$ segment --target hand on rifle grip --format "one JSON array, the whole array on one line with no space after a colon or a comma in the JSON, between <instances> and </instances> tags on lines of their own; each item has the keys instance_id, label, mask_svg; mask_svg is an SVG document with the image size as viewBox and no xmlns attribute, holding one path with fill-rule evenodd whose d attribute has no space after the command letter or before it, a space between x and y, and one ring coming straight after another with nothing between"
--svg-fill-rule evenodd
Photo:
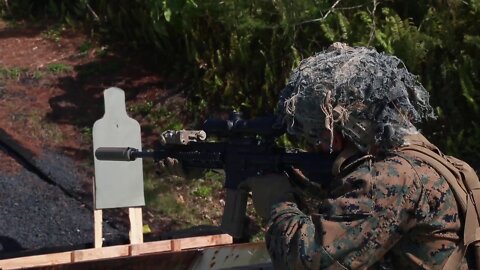
<instances>
[{"instance_id":1,"label":"hand on rifle grip","mask_svg":"<svg viewBox=\"0 0 480 270\"><path fill-rule=\"evenodd\" d=\"M271 211L274 204L284 201L294 201L294 190L291 185L288 177L284 174L268 174L263 176L257 176L248 178L240 184L239 188L247 189L252 191L252 199L255 210L264 220L269 220Z\"/></svg>"}]
</instances>

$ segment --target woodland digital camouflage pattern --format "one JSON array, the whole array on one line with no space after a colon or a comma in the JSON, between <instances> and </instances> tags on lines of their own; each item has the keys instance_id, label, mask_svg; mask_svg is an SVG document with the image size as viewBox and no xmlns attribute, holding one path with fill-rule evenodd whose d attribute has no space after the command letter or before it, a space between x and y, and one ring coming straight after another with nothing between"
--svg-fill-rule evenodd
<instances>
[{"instance_id":1,"label":"woodland digital camouflage pattern","mask_svg":"<svg viewBox=\"0 0 480 270\"><path fill-rule=\"evenodd\" d=\"M342 172L326 191L327 196L319 198L320 203L316 206L318 213L310 216L303 213L295 203L284 202L274 205L266 237L267 245L276 269L440 269L458 243L461 226L455 199L446 181L431 166L407 156L400 157L394 154L389 154L385 156L362 161L347 172ZM466 262L458 269L467 269Z\"/></svg>"},{"instance_id":2,"label":"woodland digital camouflage pattern","mask_svg":"<svg viewBox=\"0 0 480 270\"><path fill-rule=\"evenodd\" d=\"M440 269L458 244L463 230L455 198L445 178L429 165L413 156L395 152L404 142L405 137L419 133L413 124L434 117L433 110L428 101L429 94L398 58L384 54L368 48L353 48L343 44L335 44L328 50L306 59L295 69L286 88L282 90L277 108L277 114L289 133L297 137L306 139L310 144L329 143L332 151L334 129L342 133L345 138L354 143L358 154L364 158L347 162L327 187L309 186L296 202L281 202L273 206L266 236L267 245L276 269ZM321 141L324 131L330 131L330 142ZM376 151L374 155L368 156L373 145ZM458 269L468 269L465 262Z\"/></svg>"}]
</instances>

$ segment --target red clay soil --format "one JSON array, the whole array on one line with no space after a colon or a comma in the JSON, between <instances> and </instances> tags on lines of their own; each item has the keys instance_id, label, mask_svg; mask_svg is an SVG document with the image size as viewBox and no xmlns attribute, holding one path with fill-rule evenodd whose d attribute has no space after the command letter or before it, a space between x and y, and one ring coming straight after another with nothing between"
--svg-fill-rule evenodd
<instances>
[{"instance_id":1,"label":"red clay soil","mask_svg":"<svg viewBox=\"0 0 480 270\"><path fill-rule=\"evenodd\" d=\"M158 75L143 68L124 62L123 57L110 53L105 57L97 57L98 52L104 48L100 46L92 46L85 52L79 52L79 47L90 40L83 33L67 34L70 30L63 31L56 42L47 36L47 29L28 26L9 27L5 22L0 22L0 69L19 72L19 76L11 74L0 76L0 127L24 147L38 155L44 148L54 148L76 159L85 159L91 152L91 142L87 130L93 125L94 121L103 115L103 102L102 91L112 85L125 89L129 103L147 99L157 99L164 95L159 87L162 81ZM120 68L115 67L113 72L101 72L97 74L82 76L91 68L102 68L103 63L115 62ZM68 69L58 73L49 69L50 65L60 65ZM0 169L9 171L9 166L5 166L4 157L0 157Z\"/></svg>"},{"instance_id":2,"label":"red clay soil","mask_svg":"<svg viewBox=\"0 0 480 270\"><path fill-rule=\"evenodd\" d=\"M54 42L46 38L45 29L34 27L21 26L17 27L8 27L7 23L0 21L0 52L2 56L0 60L0 66L9 68L16 67L20 67L32 69L40 69L51 63L62 61L73 62L68 59L77 52L78 45L85 41L85 37L81 35L70 36L66 38L63 35L58 42Z\"/></svg>"},{"instance_id":3,"label":"red clay soil","mask_svg":"<svg viewBox=\"0 0 480 270\"><path fill-rule=\"evenodd\" d=\"M169 87L172 83L163 79L159 74L145 63L150 61L143 56L133 55L127 51L99 44L93 39L77 30L68 29L62 30L52 39L49 29L25 24L10 26L0 20L0 133L4 133L28 153L32 154L35 165L46 166L44 172L57 178L52 185L39 183L46 191L38 193L35 177L2 150L0 140L0 186L5 185L10 196L2 201L16 219L10 222L0 222L0 226L9 226L10 230L2 234L12 238L21 231L24 235L15 240L25 248L37 248L46 242L41 238L31 240L28 226L16 230L16 226L21 226L21 220L29 219L28 215L37 213L41 210L45 215L60 215L53 221L60 227L52 229L67 232L91 213L84 208L68 211L69 207L92 204L93 154L91 132L94 122L103 116L103 90L113 86L125 90L127 109L137 105L153 104L158 105L160 116L154 120L138 112L129 115L136 119L142 127L142 141L145 148L151 147L158 135L158 126L165 128L169 121L185 123L187 117L184 98L175 87ZM146 207L144 211L144 222L149 225L155 235L169 232L175 222L170 217L154 214ZM90 224L84 224L84 236L72 235L61 239L58 233L39 231L38 235L53 239L51 243L80 243L90 235ZM107 217L112 236L123 233L128 217L119 210ZM59 209L50 199L57 191L71 196L61 196L65 206ZM46 206L31 213L34 204ZM20 205L19 210L11 209L10 205ZM2 239L0 234L0 258L2 251ZM43 219L38 219L39 226ZM38 228L35 223L31 228ZM166 121L161 123L153 121Z\"/></svg>"},{"instance_id":4,"label":"red clay soil","mask_svg":"<svg viewBox=\"0 0 480 270\"><path fill-rule=\"evenodd\" d=\"M25 249L33 249L52 244L83 244L91 235L91 209L87 209L92 203L92 186L93 170L91 129L95 121L103 117L103 90L115 86L125 90L127 109L137 105L153 104L157 105L159 115L155 120L138 112L130 115L142 125L142 141L145 148L149 148L157 137L158 127L165 128L169 121L187 123L185 100L176 88L145 63L149 62L148 56L134 56L128 51L102 45L78 30L67 29L54 33L54 39L49 29L26 24L11 26L0 20L0 135L4 133L23 149L32 154L35 165L45 166L46 175L56 177L53 184L43 182L22 166L3 151L0 140L0 185L9 196L3 196L4 212L12 217L0 225L9 228L0 234L0 257L8 249L2 241L3 236L18 243L9 249L17 252L20 246ZM143 214L144 222L150 226L154 236L174 230L175 221L171 217L154 214L146 207ZM120 210L106 218L112 241L115 235L123 235L127 216ZM43 216L53 215L51 222L54 226L42 225L45 219L38 218L39 212ZM69 234L79 223L83 226L79 231L82 235ZM31 234L32 229L36 231L36 238ZM28 226L22 226L29 219ZM57 206L62 201L62 207ZM48 244L45 239L51 239Z\"/></svg>"},{"instance_id":5,"label":"red clay soil","mask_svg":"<svg viewBox=\"0 0 480 270\"><path fill-rule=\"evenodd\" d=\"M24 147L38 154L44 146L54 146L75 149L81 149L85 147L85 143L79 140L78 131L75 126L67 124L54 125L48 125L45 117L52 112L50 100L55 97L62 95L64 91L58 84L56 75L47 73L43 71L46 66L59 63L71 66L89 60L72 58L76 55L78 46L86 40L85 36L79 35L63 38L55 42L44 37L44 29L24 26L10 28L4 23L0 23L0 68L8 70L23 70L17 77L4 78L0 89L0 126ZM44 75L37 79L33 77L35 73ZM53 142L52 143L51 137L63 139ZM59 131L63 134L52 134ZM58 142L62 145L54 145ZM43 129L50 128L50 130Z\"/></svg>"},{"instance_id":6,"label":"red clay soil","mask_svg":"<svg viewBox=\"0 0 480 270\"><path fill-rule=\"evenodd\" d=\"M40 146L42 143L42 136L34 129L35 125L30 121L35 121L28 116L35 114L37 122L39 117L43 117L49 111L48 98L60 93L59 89L52 87L47 84L36 82L34 84L21 82L19 77L8 80L4 78L1 86L0 115L0 125L3 129L27 148L36 153L40 152ZM40 29L26 28L10 28L4 23L0 23L0 30L0 67L11 70L16 69L27 69L33 72L59 58L64 58L68 51L74 49L72 42L65 44L56 44L50 41L46 40L41 36Z\"/></svg>"},{"instance_id":7,"label":"red clay soil","mask_svg":"<svg viewBox=\"0 0 480 270\"><path fill-rule=\"evenodd\" d=\"M121 87L126 93L127 105L147 102L162 103L173 100L182 104L183 100L171 90L164 90L165 83L158 73L147 68L142 64L142 60L122 52L100 45L83 33L69 29L60 30L60 35L55 40L48 36L48 28L41 28L27 24L11 26L0 20L0 129L24 149L31 153L41 162L50 162L43 156L58 153L52 160L62 159L62 155L71 158L79 170L81 183L85 193L91 193L93 172L91 133L91 129L95 121L103 116L103 90L112 86ZM22 166L0 149L0 176L21 175ZM143 134L144 145L152 140L157 134ZM145 210L144 215L150 219L151 215ZM162 225L158 224L156 228L164 226L168 229L168 224ZM79 48L88 43L87 49ZM142 126L143 119L137 119ZM55 71L54 67L63 69Z\"/></svg>"}]
</instances>

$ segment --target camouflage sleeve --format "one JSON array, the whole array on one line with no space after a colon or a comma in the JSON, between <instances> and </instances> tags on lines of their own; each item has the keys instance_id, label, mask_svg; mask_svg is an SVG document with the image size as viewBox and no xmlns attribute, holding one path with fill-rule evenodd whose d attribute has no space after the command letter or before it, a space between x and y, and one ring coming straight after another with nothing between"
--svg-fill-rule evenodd
<instances>
[{"instance_id":1,"label":"camouflage sleeve","mask_svg":"<svg viewBox=\"0 0 480 270\"><path fill-rule=\"evenodd\" d=\"M428 173L420 177L408 162L400 158L393 158L371 164L363 164L354 171L341 179L340 184L330 191L329 197L320 205L318 215L307 216L299 210L296 204L289 202L278 203L273 208L266 235L267 246L276 269L365 269L382 260L386 253L416 225L423 222L431 223L432 214L427 212L430 208L422 204L432 203L431 192L425 189L420 179L428 177ZM441 261L434 262L440 266L455 246L454 238L442 243L443 251L437 248L426 252L424 257L411 253L411 257L417 259L419 263L410 264L410 267L418 266L431 259L428 254L443 252ZM432 228L432 232L436 232L440 228ZM419 245L418 241L409 245Z\"/></svg>"},{"instance_id":2,"label":"camouflage sleeve","mask_svg":"<svg viewBox=\"0 0 480 270\"><path fill-rule=\"evenodd\" d=\"M267 246L275 269L324 269L332 265L338 264L321 245L315 230L315 226L310 218L298 209L296 204L291 202L283 202L274 206L274 211L269 223L266 238Z\"/></svg>"}]
</instances>

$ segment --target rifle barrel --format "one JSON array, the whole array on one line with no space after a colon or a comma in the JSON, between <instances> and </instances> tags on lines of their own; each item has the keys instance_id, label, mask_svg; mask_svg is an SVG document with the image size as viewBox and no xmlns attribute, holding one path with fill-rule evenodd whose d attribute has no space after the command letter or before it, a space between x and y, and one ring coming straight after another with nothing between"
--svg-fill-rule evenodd
<instances>
[{"instance_id":1,"label":"rifle barrel","mask_svg":"<svg viewBox=\"0 0 480 270\"><path fill-rule=\"evenodd\" d=\"M137 149L129 147L99 147L95 152L95 156L98 160L111 161L133 161L138 158L153 158L155 154L151 151L140 151Z\"/></svg>"}]
</instances>

